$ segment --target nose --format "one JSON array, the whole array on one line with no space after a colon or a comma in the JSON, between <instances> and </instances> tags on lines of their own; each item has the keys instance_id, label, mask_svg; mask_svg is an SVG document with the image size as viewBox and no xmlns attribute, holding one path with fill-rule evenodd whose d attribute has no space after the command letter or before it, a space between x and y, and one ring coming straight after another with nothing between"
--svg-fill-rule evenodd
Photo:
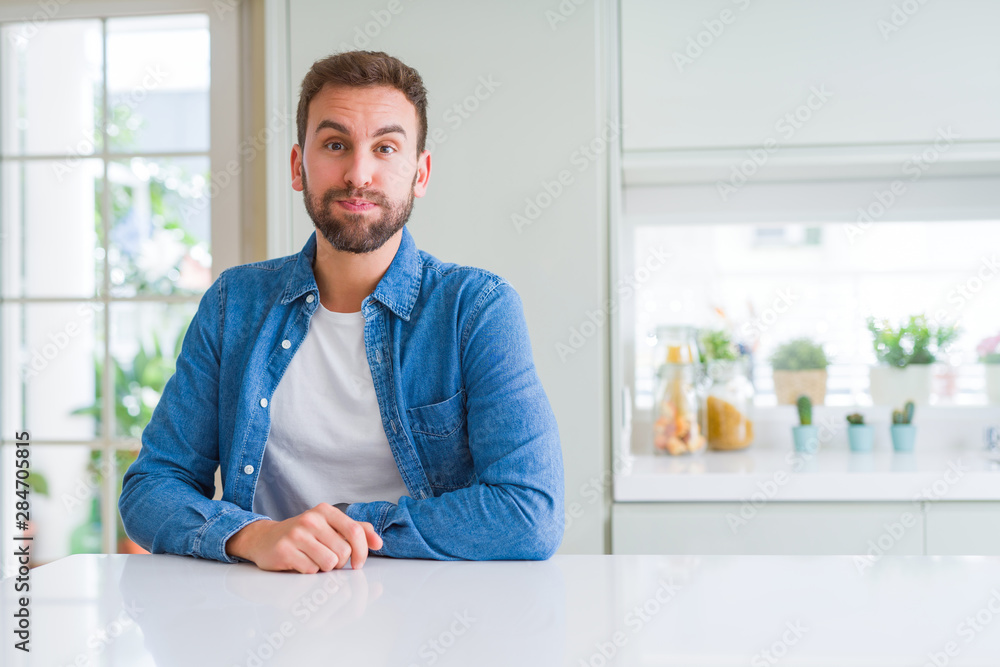
<instances>
[{"instance_id":1,"label":"nose","mask_svg":"<svg viewBox=\"0 0 1000 667\"><path fill-rule=\"evenodd\" d=\"M362 189L371 185L374 171L374 157L363 151L356 151L353 156L344 177L345 183L355 189Z\"/></svg>"}]
</instances>

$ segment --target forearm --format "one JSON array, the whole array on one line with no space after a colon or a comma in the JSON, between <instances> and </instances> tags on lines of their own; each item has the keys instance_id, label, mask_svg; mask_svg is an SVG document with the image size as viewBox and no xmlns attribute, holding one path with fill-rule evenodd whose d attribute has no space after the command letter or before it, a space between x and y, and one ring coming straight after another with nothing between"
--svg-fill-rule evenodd
<instances>
[{"instance_id":1,"label":"forearm","mask_svg":"<svg viewBox=\"0 0 1000 667\"><path fill-rule=\"evenodd\" d=\"M183 481L165 476L139 473L131 477L124 485L119 507L126 532L132 540L153 553L171 553L235 563L235 558L226 554L226 541L249 523L267 518L245 510L230 502L210 499Z\"/></svg>"},{"instance_id":2,"label":"forearm","mask_svg":"<svg viewBox=\"0 0 1000 667\"><path fill-rule=\"evenodd\" d=\"M401 558L422 558L442 560L543 560L551 556L561 542L564 525L563 492L560 478L553 491L548 492L522 486L479 484L422 500L403 497L398 505L385 502L351 504L347 513L353 519L372 523L385 545L373 554Z\"/></svg>"}]
</instances>

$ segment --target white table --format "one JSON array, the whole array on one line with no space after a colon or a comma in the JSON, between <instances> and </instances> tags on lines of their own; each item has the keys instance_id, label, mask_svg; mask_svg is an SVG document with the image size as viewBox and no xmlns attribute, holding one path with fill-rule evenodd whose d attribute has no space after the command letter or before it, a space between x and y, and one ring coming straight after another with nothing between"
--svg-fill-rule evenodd
<instances>
[{"instance_id":1,"label":"white table","mask_svg":"<svg viewBox=\"0 0 1000 667\"><path fill-rule=\"evenodd\" d=\"M781 557L558 556L546 562L435 562L371 558L362 570L308 575L263 572L248 564L230 565L175 556L72 556L32 570L31 657L12 649L11 616L16 604L12 578L2 583L3 665L78 665L256 667L293 665L438 666L675 665L853 665L921 667L936 653L938 666L1000 665L1000 559L976 557L885 557L860 571L853 557Z\"/></svg>"}]
</instances>

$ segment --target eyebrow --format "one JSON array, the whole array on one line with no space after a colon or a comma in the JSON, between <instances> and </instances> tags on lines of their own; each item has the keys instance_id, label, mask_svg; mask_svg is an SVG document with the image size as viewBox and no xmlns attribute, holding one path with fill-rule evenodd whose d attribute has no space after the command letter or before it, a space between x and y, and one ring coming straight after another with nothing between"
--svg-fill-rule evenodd
<instances>
[{"instance_id":1,"label":"eyebrow","mask_svg":"<svg viewBox=\"0 0 1000 667\"><path fill-rule=\"evenodd\" d=\"M331 129L348 136L351 134L344 125L335 121L324 119L317 125L316 134L325 129ZM372 135L373 139L387 134L398 133L406 137L406 133L402 126L396 124L392 124L377 129Z\"/></svg>"}]
</instances>

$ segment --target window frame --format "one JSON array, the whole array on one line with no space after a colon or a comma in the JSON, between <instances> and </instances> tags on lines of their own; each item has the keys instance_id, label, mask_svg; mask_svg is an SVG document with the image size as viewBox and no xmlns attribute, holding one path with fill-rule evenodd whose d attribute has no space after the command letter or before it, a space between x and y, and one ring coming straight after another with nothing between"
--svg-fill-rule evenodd
<instances>
[{"instance_id":1,"label":"window frame","mask_svg":"<svg viewBox=\"0 0 1000 667\"><path fill-rule=\"evenodd\" d=\"M211 228L212 281L226 268L239 264L241 259L243 182L246 166L240 157L240 138L243 132L244 115L241 110L243 75L241 54L242 18L241 0L139 0L66 3L61 0L48 10L35 3L20 2L0 5L0 23L79 19L106 19L154 15L204 13L208 16L210 41L209 138L208 154L212 180L228 178L228 185L220 188L209 200ZM32 439L32 445L71 446L87 445L94 451L100 451L111 467L111 474L105 474L100 491L103 553L117 553L117 479L120 472L115 464L115 451L139 448L138 439L115 437L113 429L113 373L103 373L101 434L96 439L77 441L45 441ZM125 297L111 295L105 270L104 287L98 297L0 297L1 304L103 303L104 338L101 353L106 368L111 359L110 340L110 303L199 303L201 295L178 297L147 294ZM0 488L5 491L0 507L6 517L12 510L9 497L10 474L0 460ZM92 156L102 158L105 168L109 161L131 155L110 152L106 136L101 151ZM104 225L110 225L110 191L103 187L102 206ZM155 157L181 157L191 153L183 151L149 151L140 155ZM14 445L13 433L0 433L0 446ZM4 522L2 539L8 544L14 533L8 522ZM11 564L5 554L0 560L0 570L6 575ZM10 156L3 157L3 162L31 160L34 156ZM106 85L108 63L104 57L102 67ZM106 111L108 102L105 84L103 104ZM55 159L71 157L67 155L44 156ZM106 49L106 30L102 47Z\"/></svg>"}]
</instances>

